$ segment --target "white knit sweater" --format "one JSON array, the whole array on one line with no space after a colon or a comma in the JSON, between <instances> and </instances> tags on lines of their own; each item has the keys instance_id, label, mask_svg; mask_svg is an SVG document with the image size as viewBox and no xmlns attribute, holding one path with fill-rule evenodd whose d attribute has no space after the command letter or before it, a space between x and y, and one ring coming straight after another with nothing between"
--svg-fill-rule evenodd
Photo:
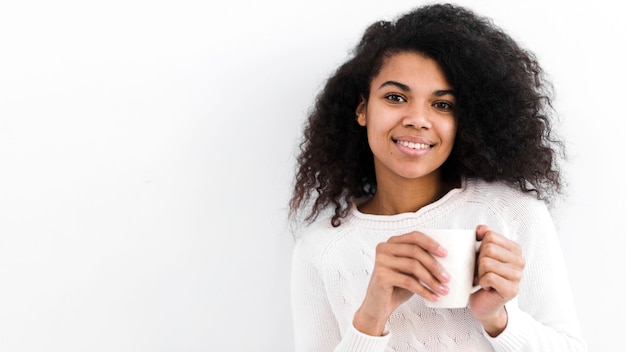
<instances>
[{"instance_id":1,"label":"white knit sweater","mask_svg":"<svg viewBox=\"0 0 626 352\"><path fill-rule=\"evenodd\" d=\"M293 255L292 280L292 298L296 351L359 351L545 351L550 352L573 351L586 351L586 345L582 336L555 227L545 204L529 195L500 184L469 179L463 181L462 187L451 191L441 199L415 212L388 216L370 215L359 212L354 206L339 227L333 229L327 216L310 225L298 240ZM387 323L385 336L375 337L360 333L352 325L353 316L363 300L373 267L376 245L392 236L428 228L474 228L479 224L489 225L493 230L521 244L526 263L518 296L506 305L509 320L506 329L496 338L489 337L468 309L433 309L426 307L422 298L416 295L396 309Z\"/></svg>"}]
</instances>

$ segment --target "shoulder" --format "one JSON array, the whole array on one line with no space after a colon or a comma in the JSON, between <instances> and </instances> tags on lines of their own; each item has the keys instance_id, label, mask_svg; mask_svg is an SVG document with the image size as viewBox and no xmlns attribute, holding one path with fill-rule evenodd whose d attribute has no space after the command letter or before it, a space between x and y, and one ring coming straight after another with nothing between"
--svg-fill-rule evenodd
<instances>
[{"instance_id":1,"label":"shoulder","mask_svg":"<svg viewBox=\"0 0 626 352\"><path fill-rule=\"evenodd\" d=\"M296 242L294 250L294 260L299 260L306 259L316 261L320 259L329 246L343 236L351 227L348 222L344 221L340 226L334 228L331 224L330 216L324 216L317 219L312 223L301 229L296 236Z\"/></svg>"},{"instance_id":2,"label":"shoulder","mask_svg":"<svg viewBox=\"0 0 626 352\"><path fill-rule=\"evenodd\" d=\"M546 209L546 203L542 200L538 199L533 193L524 192L515 186L498 181L488 182L481 179L469 179L467 189L470 201L482 203L502 210L519 211L524 209L528 210L537 209Z\"/></svg>"},{"instance_id":3,"label":"shoulder","mask_svg":"<svg viewBox=\"0 0 626 352\"><path fill-rule=\"evenodd\" d=\"M473 180L468 186L467 191L472 194L468 197L468 201L478 203L482 209L487 209L499 218L502 223L503 231L508 232L512 237L525 233L553 231L553 219L545 201L539 199L532 193L524 192L514 186L499 182L487 182L483 180Z\"/></svg>"}]
</instances>

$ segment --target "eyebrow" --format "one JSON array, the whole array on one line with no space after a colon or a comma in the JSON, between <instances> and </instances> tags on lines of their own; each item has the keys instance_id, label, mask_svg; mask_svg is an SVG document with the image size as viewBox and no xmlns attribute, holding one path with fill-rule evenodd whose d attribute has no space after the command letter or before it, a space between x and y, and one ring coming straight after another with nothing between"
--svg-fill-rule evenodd
<instances>
[{"instance_id":1,"label":"eyebrow","mask_svg":"<svg viewBox=\"0 0 626 352\"><path fill-rule=\"evenodd\" d=\"M394 86L402 90L407 92L411 91L410 87L404 84L394 81L387 81L380 85L379 89L384 87L387 86Z\"/></svg>"},{"instance_id":2,"label":"eyebrow","mask_svg":"<svg viewBox=\"0 0 626 352\"><path fill-rule=\"evenodd\" d=\"M395 81L387 81L383 83L382 83L379 88L380 89L386 86L394 86L402 90L402 91L409 92L411 91L410 87L402 83ZM451 95L455 96L456 95L454 90L450 89L445 89L443 90L437 90L433 92L433 95L439 97L447 95Z\"/></svg>"},{"instance_id":3,"label":"eyebrow","mask_svg":"<svg viewBox=\"0 0 626 352\"><path fill-rule=\"evenodd\" d=\"M449 90L438 90L434 92L434 95L440 97L440 96L449 95L456 96L455 91L451 89L447 89Z\"/></svg>"}]
</instances>

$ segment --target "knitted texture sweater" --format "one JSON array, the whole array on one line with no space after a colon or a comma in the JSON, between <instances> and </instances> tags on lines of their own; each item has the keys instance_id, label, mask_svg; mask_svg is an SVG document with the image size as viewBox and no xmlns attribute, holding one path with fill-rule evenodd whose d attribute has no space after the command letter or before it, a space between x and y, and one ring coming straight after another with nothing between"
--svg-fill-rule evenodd
<instances>
[{"instance_id":1,"label":"knitted texture sweater","mask_svg":"<svg viewBox=\"0 0 626 352\"><path fill-rule=\"evenodd\" d=\"M296 351L356 351L360 352L381 351L586 351L586 345L582 336L555 227L545 203L528 194L498 183L489 183L474 179L464 179L461 188L454 189L437 201L414 212L387 216L363 214L354 205L340 226L332 228L329 217L323 216L306 228L298 239L293 253L292 280L292 306ZM455 309L435 309L426 307L422 297L415 295L396 309L387 322L385 336L368 336L355 329L352 324L354 314L363 301L374 265L376 244L387 240L391 236L405 234L419 229L456 228L474 229L478 224L483 224L521 245L526 264L517 297L506 304L508 323L504 331L495 338L490 337L473 317L469 308Z\"/></svg>"}]
</instances>

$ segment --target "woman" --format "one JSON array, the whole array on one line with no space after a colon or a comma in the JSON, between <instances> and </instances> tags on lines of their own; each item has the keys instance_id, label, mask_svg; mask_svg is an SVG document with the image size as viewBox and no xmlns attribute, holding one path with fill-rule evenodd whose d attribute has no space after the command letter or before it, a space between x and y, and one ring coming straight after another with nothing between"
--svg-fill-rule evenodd
<instances>
[{"instance_id":1,"label":"woman","mask_svg":"<svg viewBox=\"0 0 626 352\"><path fill-rule=\"evenodd\" d=\"M461 7L446 4L421 7L392 22L377 22L367 29L353 56L327 81L306 124L291 207L293 217L308 209L304 220L309 225L298 239L293 258L292 291L296 347L298 351L585 351L586 347L579 326L557 236L546 203L561 191L561 176L557 165L561 145L551 137L549 86L536 59L489 20ZM435 309L426 307L425 300L436 301L448 292L449 275L435 258L445 256L447 250L419 230L429 228L476 228L476 237L481 243L476 262L475 283L481 286L464 309Z\"/></svg>"}]
</instances>

